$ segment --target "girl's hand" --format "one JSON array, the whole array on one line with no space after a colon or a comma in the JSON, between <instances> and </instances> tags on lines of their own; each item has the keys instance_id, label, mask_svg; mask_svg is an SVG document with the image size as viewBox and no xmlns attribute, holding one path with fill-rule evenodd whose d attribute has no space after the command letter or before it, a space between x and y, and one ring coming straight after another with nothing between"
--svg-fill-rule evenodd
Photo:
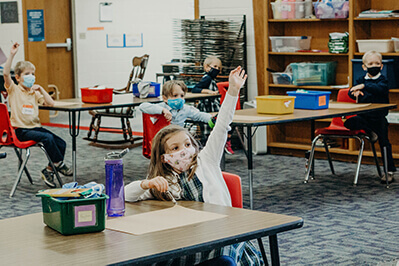
<instances>
[{"instance_id":1,"label":"girl's hand","mask_svg":"<svg viewBox=\"0 0 399 266\"><path fill-rule=\"evenodd\" d=\"M19 43L15 42L12 46L10 52L11 55L15 55L18 51L18 47L21 45Z\"/></svg>"},{"instance_id":2,"label":"girl's hand","mask_svg":"<svg viewBox=\"0 0 399 266\"><path fill-rule=\"evenodd\" d=\"M168 120L166 121L171 121L172 119L172 115L170 111L165 108L163 108L163 112L162 110L164 117Z\"/></svg>"},{"instance_id":3,"label":"girl's hand","mask_svg":"<svg viewBox=\"0 0 399 266\"><path fill-rule=\"evenodd\" d=\"M245 74L245 70L242 69L241 66L238 66L238 67L230 72L229 79L229 87L228 92L231 96L235 96L235 97L239 95L239 91L240 89L244 84L247 78L247 75Z\"/></svg>"},{"instance_id":4,"label":"girl's hand","mask_svg":"<svg viewBox=\"0 0 399 266\"><path fill-rule=\"evenodd\" d=\"M168 184L167 180L163 177L161 176L157 176L157 177L150 179L143 180L141 183L141 188L144 189L151 189L153 188L161 192L166 192L168 189Z\"/></svg>"}]
</instances>

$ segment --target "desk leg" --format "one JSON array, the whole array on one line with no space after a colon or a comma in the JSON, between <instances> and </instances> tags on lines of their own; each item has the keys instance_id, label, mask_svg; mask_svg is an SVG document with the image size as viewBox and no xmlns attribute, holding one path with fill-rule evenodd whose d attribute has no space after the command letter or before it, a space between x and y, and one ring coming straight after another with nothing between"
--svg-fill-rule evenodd
<instances>
[{"instance_id":1,"label":"desk leg","mask_svg":"<svg viewBox=\"0 0 399 266\"><path fill-rule=\"evenodd\" d=\"M271 255L271 261L273 266L279 266L280 264L279 256L278 245L277 235L270 235L269 238L269 243Z\"/></svg>"},{"instance_id":2,"label":"desk leg","mask_svg":"<svg viewBox=\"0 0 399 266\"><path fill-rule=\"evenodd\" d=\"M76 176L77 172L76 163L76 137L79 135L80 111L78 111L78 119L76 119L76 111L70 111L69 114L69 132L72 138L72 161L73 177L73 181L76 182Z\"/></svg>"},{"instance_id":3,"label":"desk leg","mask_svg":"<svg viewBox=\"0 0 399 266\"><path fill-rule=\"evenodd\" d=\"M250 198L250 209L253 209L253 162L252 143L252 135L251 126L247 126L247 152L248 170L249 182L249 186L250 192L249 190Z\"/></svg>"}]
</instances>

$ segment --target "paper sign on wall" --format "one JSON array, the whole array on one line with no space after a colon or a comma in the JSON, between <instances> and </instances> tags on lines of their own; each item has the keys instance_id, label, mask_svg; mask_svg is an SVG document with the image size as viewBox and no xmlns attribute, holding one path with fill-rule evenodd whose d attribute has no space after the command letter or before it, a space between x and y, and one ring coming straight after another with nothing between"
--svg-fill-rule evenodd
<instances>
[{"instance_id":1,"label":"paper sign on wall","mask_svg":"<svg viewBox=\"0 0 399 266\"><path fill-rule=\"evenodd\" d=\"M143 33L138 33L136 34L107 34L106 36L107 48L126 48L143 47Z\"/></svg>"},{"instance_id":2,"label":"paper sign on wall","mask_svg":"<svg viewBox=\"0 0 399 266\"><path fill-rule=\"evenodd\" d=\"M43 11L42 9L40 10L27 10L28 41L31 42L45 41L44 35L44 22Z\"/></svg>"},{"instance_id":3,"label":"paper sign on wall","mask_svg":"<svg viewBox=\"0 0 399 266\"><path fill-rule=\"evenodd\" d=\"M113 13L112 4L113 3L103 2L99 4L99 21L102 22L112 22L113 17Z\"/></svg>"}]
</instances>

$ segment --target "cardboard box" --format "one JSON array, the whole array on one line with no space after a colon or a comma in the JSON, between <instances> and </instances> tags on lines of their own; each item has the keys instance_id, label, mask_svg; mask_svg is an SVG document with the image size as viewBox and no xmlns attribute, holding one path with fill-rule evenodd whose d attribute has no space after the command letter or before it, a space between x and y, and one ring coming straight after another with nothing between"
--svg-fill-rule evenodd
<instances>
[{"instance_id":1,"label":"cardboard box","mask_svg":"<svg viewBox=\"0 0 399 266\"><path fill-rule=\"evenodd\" d=\"M266 95L264 96L256 96L257 106L257 113L266 114L286 114L293 113L294 109L295 97L293 96L271 95Z\"/></svg>"}]
</instances>

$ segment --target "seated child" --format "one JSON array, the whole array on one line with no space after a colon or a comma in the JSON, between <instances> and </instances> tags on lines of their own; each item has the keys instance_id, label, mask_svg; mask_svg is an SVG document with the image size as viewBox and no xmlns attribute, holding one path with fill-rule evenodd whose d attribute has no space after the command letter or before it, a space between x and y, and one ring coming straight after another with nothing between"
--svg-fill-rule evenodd
<instances>
[{"instance_id":1,"label":"seated child","mask_svg":"<svg viewBox=\"0 0 399 266\"><path fill-rule=\"evenodd\" d=\"M383 67L381 54L374 51L367 51L362 58L363 64L363 69L368 71L366 75L356 80L356 86L354 86L349 90L348 95L359 103L389 103L389 91L386 78L380 72ZM385 162L384 149L385 146L387 152L388 172L388 177L386 177L384 173L380 183L386 183L387 178L389 183L394 182L394 173L396 170L392 155L392 148L388 138L388 122L385 116L388 114L388 110L381 110L358 115L350 118L345 121L344 126L352 130L365 130L370 137L370 141L376 142L378 138L383 158L383 162Z\"/></svg>"},{"instance_id":2,"label":"seated child","mask_svg":"<svg viewBox=\"0 0 399 266\"><path fill-rule=\"evenodd\" d=\"M35 67L30 61L21 61L16 64L15 69L15 77L18 82L18 85L14 83L10 75L10 71L13 59L18 50L19 44L15 42L11 49L9 58L7 60L4 69L4 84L9 96L9 103L11 110L11 125L15 128L15 132L18 140L23 141L32 140L43 143L44 147L57 169L56 170L66 176L72 176L72 170L63 162L65 153L66 145L65 141L48 130L42 127L38 116L39 112L38 108L39 104L48 105L53 106L54 102L44 88L37 84L34 84L35 80ZM41 176L47 186L52 188L56 187L54 180L54 170L49 165L41 171Z\"/></svg>"},{"instance_id":3,"label":"seated child","mask_svg":"<svg viewBox=\"0 0 399 266\"><path fill-rule=\"evenodd\" d=\"M192 89L192 93L218 94L219 92L215 79L219 73L222 67L222 62L218 57L212 56L208 56L204 61L203 65L205 74L197 85ZM210 100L206 99L201 102L198 106L201 111L213 112L217 112L220 107L220 99L212 99ZM234 128L229 131L225 147L225 152L229 154L234 154L231 144L231 136L233 132ZM205 135L209 134L210 129L205 126L203 129Z\"/></svg>"},{"instance_id":4,"label":"seated child","mask_svg":"<svg viewBox=\"0 0 399 266\"><path fill-rule=\"evenodd\" d=\"M147 199L170 200L168 190L176 200L184 200L197 201L227 206L231 206L231 198L227 187L224 181L220 167L220 163L227 135L233 116L240 89L247 77L242 68L238 67L230 73L229 82L229 88L217 118L215 126L212 131L205 147L199 152L199 145L189 132L180 126L170 125L160 130L154 138L148 177L144 180L135 181L125 186L125 199L132 202ZM213 252L203 252L200 261L195 261L194 265L203 261L224 255L229 255L235 259L240 260L241 265L251 265L246 263L252 261L253 265L260 265L261 261L258 252L250 242L240 243L224 247Z\"/></svg>"},{"instance_id":5,"label":"seated child","mask_svg":"<svg viewBox=\"0 0 399 266\"><path fill-rule=\"evenodd\" d=\"M206 123L210 122L212 115L208 113L201 112L196 108L192 106L185 105L184 97L188 90L186 85L182 81L172 80L168 80L163 86L162 90L162 94L163 102L154 104L150 103L141 103L138 109L144 113L153 114L163 114L165 118L173 124L178 125L183 127L185 122L189 118L194 121L198 121Z\"/></svg>"}]
</instances>

